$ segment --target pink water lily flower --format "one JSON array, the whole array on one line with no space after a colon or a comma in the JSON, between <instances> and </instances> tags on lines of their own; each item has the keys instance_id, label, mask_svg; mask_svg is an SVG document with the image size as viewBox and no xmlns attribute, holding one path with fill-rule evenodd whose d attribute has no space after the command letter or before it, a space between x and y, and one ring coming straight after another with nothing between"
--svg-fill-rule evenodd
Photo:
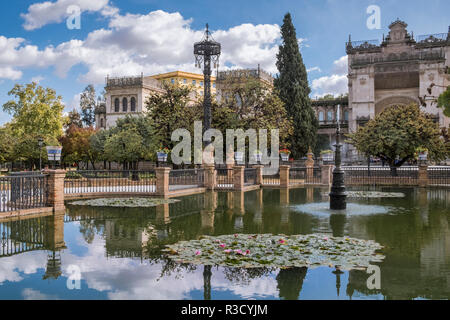
<instances>
[{"instance_id":1,"label":"pink water lily flower","mask_svg":"<svg viewBox=\"0 0 450 320\"><path fill-rule=\"evenodd\" d=\"M246 250L245 254L246 252L246 254L250 254L250 250Z\"/></svg>"},{"instance_id":2,"label":"pink water lily flower","mask_svg":"<svg viewBox=\"0 0 450 320\"><path fill-rule=\"evenodd\" d=\"M239 255L243 255L241 254L243 253L241 249L238 249L234 250L235 253Z\"/></svg>"},{"instance_id":3,"label":"pink water lily flower","mask_svg":"<svg viewBox=\"0 0 450 320\"><path fill-rule=\"evenodd\" d=\"M225 248L226 246L227 245L223 243L219 245L221 248Z\"/></svg>"},{"instance_id":4,"label":"pink water lily flower","mask_svg":"<svg viewBox=\"0 0 450 320\"><path fill-rule=\"evenodd\" d=\"M236 234L234 234L234 236L236 239L238 235Z\"/></svg>"},{"instance_id":5,"label":"pink water lily flower","mask_svg":"<svg viewBox=\"0 0 450 320\"><path fill-rule=\"evenodd\" d=\"M279 242L280 244L284 244L287 242L283 239L280 239Z\"/></svg>"},{"instance_id":6,"label":"pink water lily flower","mask_svg":"<svg viewBox=\"0 0 450 320\"><path fill-rule=\"evenodd\" d=\"M199 250L198 249L195 253L195 255L201 255L201 251Z\"/></svg>"},{"instance_id":7,"label":"pink water lily flower","mask_svg":"<svg viewBox=\"0 0 450 320\"><path fill-rule=\"evenodd\" d=\"M327 241L330 239L328 237L324 237L324 240Z\"/></svg>"},{"instance_id":8,"label":"pink water lily flower","mask_svg":"<svg viewBox=\"0 0 450 320\"><path fill-rule=\"evenodd\" d=\"M223 251L227 254L228 254L232 252L232 250L230 249L228 249Z\"/></svg>"}]
</instances>

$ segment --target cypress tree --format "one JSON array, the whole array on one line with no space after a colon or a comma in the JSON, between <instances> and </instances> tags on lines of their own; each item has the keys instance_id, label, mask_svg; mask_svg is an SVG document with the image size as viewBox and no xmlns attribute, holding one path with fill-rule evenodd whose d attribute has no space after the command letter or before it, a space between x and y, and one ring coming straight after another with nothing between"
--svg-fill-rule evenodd
<instances>
[{"instance_id":1,"label":"cypress tree","mask_svg":"<svg viewBox=\"0 0 450 320\"><path fill-rule=\"evenodd\" d=\"M305 157L309 147L314 148L316 141L316 137L318 126L318 122L314 113L309 96L311 91L308 84L307 73L299 48L295 29L292 22L290 13L286 13L281 30L283 42L279 49L277 56L277 66L279 74L275 81L274 85L281 99L284 103L288 115L293 120L294 132L290 139L291 151L294 158Z\"/></svg>"}]
</instances>

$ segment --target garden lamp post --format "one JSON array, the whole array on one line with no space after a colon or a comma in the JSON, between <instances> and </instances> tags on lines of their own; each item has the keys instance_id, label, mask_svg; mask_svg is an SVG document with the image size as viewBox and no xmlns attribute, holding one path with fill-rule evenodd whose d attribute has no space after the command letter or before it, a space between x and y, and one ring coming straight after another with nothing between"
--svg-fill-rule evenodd
<instances>
[{"instance_id":1,"label":"garden lamp post","mask_svg":"<svg viewBox=\"0 0 450 320\"><path fill-rule=\"evenodd\" d=\"M209 30L208 24L206 24L206 29L203 40L194 44L194 53L197 67L202 68L203 66L204 84L204 96L203 107L204 111L203 124L203 133L211 128L212 117L211 114L211 63L217 70L220 55L221 53L221 46L219 42L214 41ZM209 140L205 142L205 148L212 142Z\"/></svg>"},{"instance_id":2,"label":"garden lamp post","mask_svg":"<svg viewBox=\"0 0 450 320\"><path fill-rule=\"evenodd\" d=\"M344 172L341 167L341 148L342 146L340 142L340 130L339 115L340 107L338 104L337 111L337 121L335 152L335 167L333 171L333 178L330 195L330 210L342 210L346 209L346 199L347 195L345 186L344 181Z\"/></svg>"},{"instance_id":3,"label":"garden lamp post","mask_svg":"<svg viewBox=\"0 0 450 320\"><path fill-rule=\"evenodd\" d=\"M40 137L38 138L39 154L39 169L41 172L42 168L42 161L41 152L44 140Z\"/></svg>"}]
</instances>

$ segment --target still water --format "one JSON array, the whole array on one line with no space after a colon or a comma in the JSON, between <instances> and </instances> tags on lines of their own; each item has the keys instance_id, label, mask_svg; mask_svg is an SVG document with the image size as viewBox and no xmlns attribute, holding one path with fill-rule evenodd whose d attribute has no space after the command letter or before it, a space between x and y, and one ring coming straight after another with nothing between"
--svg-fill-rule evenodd
<instances>
[{"instance_id":1,"label":"still water","mask_svg":"<svg viewBox=\"0 0 450 320\"><path fill-rule=\"evenodd\" d=\"M286 190L265 189L243 193L209 193L179 198L180 202L142 209L104 208L67 205L67 214L0 222L1 245L0 252L0 299L410 299L450 299L450 189L380 188L371 190L405 193L405 198L359 199L351 202L388 207L387 212L376 214L329 215L300 213L297 207L302 204L327 201L322 194L327 190L316 188ZM288 269L264 268L247 270L238 268L212 267L177 264L164 258L160 251L164 245L182 240L196 239L204 234L217 235L247 233L299 234L320 233L374 240L385 246L386 259L379 264L381 271L381 289L368 290L366 282L369 275L364 271L353 271L337 274L329 267Z\"/></svg>"}]
</instances>

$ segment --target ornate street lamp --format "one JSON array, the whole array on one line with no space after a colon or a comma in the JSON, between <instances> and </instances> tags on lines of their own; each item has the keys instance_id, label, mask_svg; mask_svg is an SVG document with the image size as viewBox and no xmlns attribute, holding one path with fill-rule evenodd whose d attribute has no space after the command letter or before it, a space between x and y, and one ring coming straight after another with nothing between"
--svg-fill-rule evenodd
<instances>
[{"instance_id":1,"label":"ornate street lamp","mask_svg":"<svg viewBox=\"0 0 450 320\"><path fill-rule=\"evenodd\" d=\"M204 111L203 128L203 132L204 132L211 128L212 117L211 116L211 65L213 64L214 68L218 69L218 64L221 51L221 46L219 42L214 41L209 30L208 24L206 24L206 29L203 40L194 44L194 52L196 63L197 68L203 68L204 80L204 100L203 105ZM205 147L209 145L212 142L210 141L205 141Z\"/></svg>"},{"instance_id":2,"label":"ornate street lamp","mask_svg":"<svg viewBox=\"0 0 450 320\"><path fill-rule=\"evenodd\" d=\"M338 104L337 121L336 137L335 152L335 167L333 171L333 180L330 195L330 210L342 210L346 209L346 200L347 196L346 189L344 183L344 172L341 167L341 148L342 146L340 142L340 130L339 115L340 107Z\"/></svg>"}]
</instances>

